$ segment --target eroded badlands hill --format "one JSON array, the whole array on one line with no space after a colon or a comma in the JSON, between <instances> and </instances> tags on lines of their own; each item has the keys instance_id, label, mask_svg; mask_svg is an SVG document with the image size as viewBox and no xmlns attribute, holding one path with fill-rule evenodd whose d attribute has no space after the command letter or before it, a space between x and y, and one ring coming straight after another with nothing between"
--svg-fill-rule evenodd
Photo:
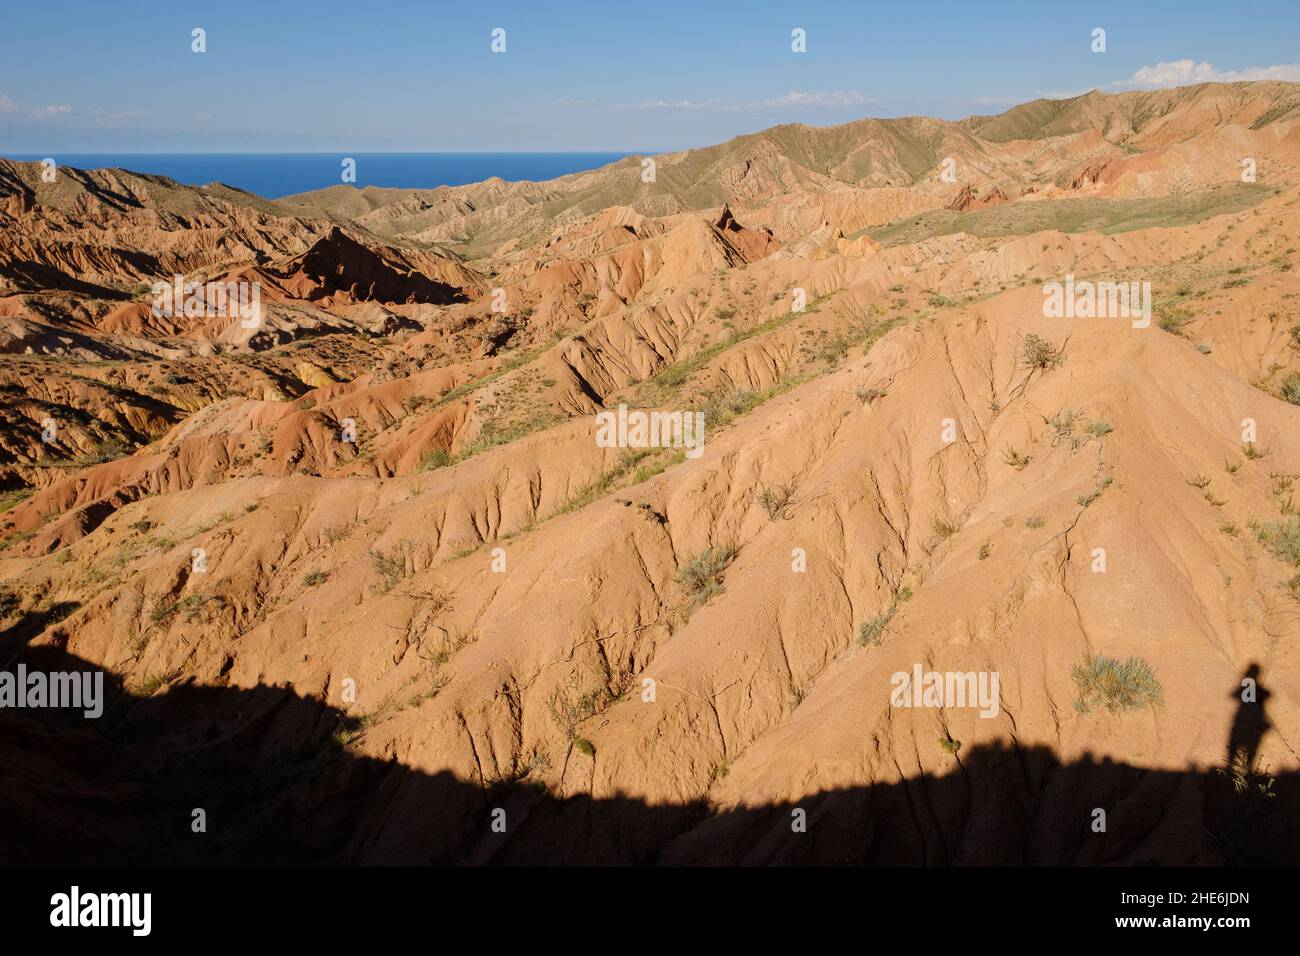
<instances>
[{"instance_id":1,"label":"eroded badlands hill","mask_svg":"<svg viewBox=\"0 0 1300 956\"><path fill-rule=\"evenodd\" d=\"M3 473L12 503L3 517L4 661L73 661L109 672L114 704L101 724L52 729L10 711L0 805L34 824L0 843L12 860L39 853L38 832L79 857L587 862L1204 862L1296 857L1275 821L1293 810L1300 738L1300 313L1295 266L1300 225L1300 87L1272 82L1045 101L958 123L913 119L770 131L658 160L654 183L636 159L556 181L418 190L334 189L271 203L222 187L193 188L122 171L64 171L49 185L36 167L0 162ZM705 454L599 447L595 414L619 406L705 412ZM1151 283L1151 322L1045 315L1043 285L1074 281ZM260 319L155 315L153 282L258 282ZM916 670L998 675L997 707L896 706L893 675ZM189 839L193 806L222 807L208 844ZM1259 704L1242 705L1242 678L1256 682ZM808 810L808 832L790 828L791 808Z\"/></svg>"}]
</instances>

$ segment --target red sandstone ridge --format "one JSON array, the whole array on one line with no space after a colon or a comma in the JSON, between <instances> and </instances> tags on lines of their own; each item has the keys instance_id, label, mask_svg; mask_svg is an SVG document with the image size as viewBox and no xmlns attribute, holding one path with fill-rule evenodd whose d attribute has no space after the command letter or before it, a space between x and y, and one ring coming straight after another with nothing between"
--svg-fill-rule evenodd
<instances>
[{"instance_id":1,"label":"red sandstone ridge","mask_svg":"<svg viewBox=\"0 0 1300 956\"><path fill-rule=\"evenodd\" d=\"M1101 183L1106 176L1108 169L1111 165L1111 160L1094 162L1085 167L1072 177L1068 188L1076 190Z\"/></svg>"},{"instance_id":2,"label":"red sandstone ridge","mask_svg":"<svg viewBox=\"0 0 1300 956\"><path fill-rule=\"evenodd\" d=\"M398 250L387 248L372 249L349 236L336 226L303 254L281 265L254 267L240 276L249 279L258 278L282 298L309 301L325 300L336 303L367 301L408 304L427 303L443 305L469 299L465 290L449 283L432 278L420 271ZM477 292L476 284L471 281L471 289Z\"/></svg>"},{"instance_id":3,"label":"red sandstone ridge","mask_svg":"<svg viewBox=\"0 0 1300 956\"><path fill-rule=\"evenodd\" d=\"M756 261L780 248L780 244L773 236L771 230L764 228L756 229L747 229L737 222L729 207L724 205L722 211L713 227L728 243L736 248L747 261Z\"/></svg>"},{"instance_id":4,"label":"red sandstone ridge","mask_svg":"<svg viewBox=\"0 0 1300 956\"><path fill-rule=\"evenodd\" d=\"M970 185L964 185L958 194L945 208L953 211L962 212L994 206L1009 201L1007 196L999 187L995 187L983 195L978 194Z\"/></svg>"}]
</instances>

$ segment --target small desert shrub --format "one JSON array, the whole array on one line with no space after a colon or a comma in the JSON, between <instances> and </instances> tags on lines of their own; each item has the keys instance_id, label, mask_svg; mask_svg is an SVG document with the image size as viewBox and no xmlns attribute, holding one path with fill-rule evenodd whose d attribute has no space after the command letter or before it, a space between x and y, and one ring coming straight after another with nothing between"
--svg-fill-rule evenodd
<instances>
[{"instance_id":1,"label":"small desert shrub","mask_svg":"<svg viewBox=\"0 0 1300 956\"><path fill-rule=\"evenodd\" d=\"M979 560L986 560L991 554L991 543L987 542L981 545L978 555Z\"/></svg>"},{"instance_id":2,"label":"small desert shrub","mask_svg":"<svg viewBox=\"0 0 1300 956\"><path fill-rule=\"evenodd\" d=\"M1022 455L1019 451L1009 445L1002 453L1001 458L1004 463L1017 470L1023 470L1033 459L1027 455Z\"/></svg>"},{"instance_id":3,"label":"small desert shrub","mask_svg":"<svg viewBox=\"0 0 1300 956\"><path fill-rule=\"evenodd\" d=\"M221 600L196 594L191 594L178 599L171 595L159 594L154 596L153 606L150 613L150 620L155 627L164 628L170 625L178 615L183 615L186 622L193 622L208 600Z\"/></svg>"},{"instance_id":4,"label":"small desert shrub","mask_svg":"<svg viewBox=\"0 0 1300 956\"><path fill-rule=\"evenodd\" d=\"M599 713L613 699L607 687L601 686L594 690L586 693L578 693L576 676L564 689L556 688L546 702L553 721L576 747L580 737L576 734L576 729L580 723Z\"/></svg>"},{"instance_id":5,"label":"small desert shrub","mask_svg":"<svg viewBox=\"0 0 1300 956\"><path fill-rule=\"evenodd\" d=\"M706 424L716 428L753 409L761 400L761 395L753 391L732 388L715 391L708 395L697 410L703 412Z\"/></svg>"},{"instance_id":6,"label":"small desert shrub","mask_svg":"<svg viewBox=\"0 0 1300 956\"><path fill-rule=\"evenodd\" d=\"M177 612L183 614L186 622L194 622L205 604L210 600L220 603L221 599L217 597L206 597L196 594L189 594L177 601Z\"/></svg>"},{"instance_id":7,"label":"small desert shrub","mask_svg":"<svg viewBox=\"0 0 1300 956\"><path fill-rule=\"evenodd\" d=\"M1281 387L1281 397L1286 401L1294 405L1300 405L1300 373L1293 373L1284 380Z\"/></svg>"},{"instance_id":8,"label":"small desert shrub","mask_svg":"<svg viewBox=\"0 0 1300 956\"><path fill-rule=\"evenodd\" d=\"M1080 694L1073 705L1081 713L1088 713L1094 706L1101 705L1113 713L1161 704L1163 693L1161 686L1149 664L1139 657L1130 657L1121 662L1103 655L1088 656L1083 663L1072 668L1072 677Z\"/></svg>"},{"instance_id":9,"label":"small desert shrub","mask_svg":"<svg viewBox=\"0 0 1300 956\"><path fill-rule=\"evenodd\" d=\"M1065 408L1061 410L1049 419L1045 419L1045 423L1052 427L1055 433L1053 440L1053 446L1064 440L1070 440L1073 446L1077 447L1079 441L1072 436L1073 430L1077 420L1077 413L1072 409Z\"/></svg>"},{"instance_id":10,"label":"small desert shrub","mask_svg":"<svg viewBox=\"0 0 1300 956\"><path fill-rule=\"evenodd\" d=\"M1247 443L1242 446L1243 455L1250 460L1257 460L1265 457L1266 452L1259 449L1255 443Z\"/></svg>"},{"instance_id":11,"label":"small desert shrub","mask_svg":"<svg viewBox=\"0 0 1300 956\"><path fill-rule=\"evenodd\" d=\"M1184 335L1185 328L1192 320L1192 314L1186 309L1175 306L1169 306L1162 309L1156 325L1161 329L1171 334L1180 336Z\"/></svg>"},{"instance_id":12,"label":"small desert shrub","mask_svg":"<svg viewBox=\"0 0 1300 956\"><path fill-rule=\"evenodd\" d=\"M167 683L167 676L156 673L151 673L144 676L132 689L133 696L144 697L150 697L159 689Z\"/></svg>"},{"instance_id":13,"label":"small desert shrub","mask_svg":"<svg viewBox=\"0 0 1300 956\"><path fill-rule=\"evenodd\" d=\"M179 607L177 599L170 595L161 594L155 596L150 615L151 622L156 626L166 626L177 614Z\"/></svg>"},{"instance_id":14,"label":"small desert shrub","mask_svg":"<svg viewBox=\"0 0 1300 956\"><path fill-rule=\"evenodd\" d=\"M929 523L932 530L941 540L947 539L958 532L960 526L946 518L940 516L936 514L931 516Z\"/></svg>"},{"instance_id":15,"label":"small desert shrub","mask_svg":"<svg viewBox=\"0 0 1300 956\"><path fill-rule=\"evenodd\" d=\"M695 609L723 591L723 572L733 559L735 554L734 548L730 546L713 546L704 549L678 568L678 580L687 592L691 611Z\"/></svg>"},{"instance_id":16,"label":"small desert shrub","mask_svg":"<svg viewBox=\"0 0 1300 956\"><path fill-rule=\"evenodd\" d=\"M1021 342L1018 354L1019 362L1022 367L1043 371L1048 370L1060 364L1062 357L1061 351L1049 341L1031 332Z\"/></svg>"},{"instance_id":17,"label":"small desert shrub","mask_svg":"<svg viewBox=\"0 0 1300 956\"><path fill-rule=\"evenodd\" d=\"M326 527L322 532L323 536L330 545L334 545L348 536L350 529L345 526L339 526L337 527Z\"/></svg>"},{"instance_id":18,"label":"small desert shrub","mask_svg":"<svg viewBox=\"0 0 1300 956\"><path fill-rule=\"evenodd\" d=\"M426 452L419 460L418 471L426 471L441 468L452 464L453 459L451 453L446 449L438 448Z\"/></svg>"},{"instance_id":19,"label":"small desert shrub","mask_svg":"<svg viewBox=\"0 0 1300 956\"><path fill-rule=\"evenodd\" d=\"M844 336L836 336L828 339L822 339L814 346L804 349L805 353L811 362L825 364L833 370L844 359L847 354L850 343Z\"/></svg>"},{"instance_id":20,"label":"small desert shrub","mask_svg":"<svg viewBox=\"0 0 1300 956\"><path fill-rule=\"evenodd\" d=\"M408 539L402 539L388 552L373 549L368 552L375 570L379 575L381 580L376 589L380 594L386 594L408 575L407 566L408 558L414 551L414 542Z\"/></svg>"},{"instance_id":21,"label":"small desert shrub","mask_svg":"<svg viewBox=\"0 0 1300 956\"><path fill-rule=\"evenodd\" d=\"M1042 529L1045 525L1045 519L1041 516L1032 516L1026 520L1025 525L1027 528L1034 529Z\"/></svg>"},{"instance_id":22,"label":"small desert shrub","mask_svg":"<svg viewBox=\"0 0 1300 956\"><path fill-rule=\"evenodd\" d=\"M309 572L304 575L302 579L303 586L314 587L324 583L329 577L328 572L318 569Z\"/></svg>"},{"instance_id":23,"label":"small desert shrub","mask_svg":"<svg viewBox=\"0 0 1300 956\"><path fill-rule=\"evenodd\" d=\"M430 664L432 669L436 670L446 664L456 652L474 641L473 635L466 635L458 628L454 628L442 634L440 640L430 643L427 649L421 649L419 656ZM436 597L446 608L450 603L450 598L444 594L437 592Z\"/></svg>"},{"instance_id":24,"label":"small desert shrub","mask_svg":"<svg viewBox=\"0 0 1300 956\"><path fill-rule=\"evenodd\" d=\"M1085 431L1094 437L1101 437L1113 431L1113 427L1106 419L1095 419L1086 426Z\"/></svg>"},{"instance_id":25,"label":"small desert shrub","mask_svg":"<svg viewBox=\"0 0 1300 956\"><path fill-rule=\"evenodd\" d=\"M1113 481L1112 477L1099 475L1097 483L1089 494L1076 497L1076 503L1084 508L1088 507L1099 498L1104 491L1108 488Z\"/></svg>"},{"instance_id":26,"label":"small desert shrub","mask_svg":"<svg viewBox=\"0 0 1300 956\"><path fill-rule=\"evenodd\" d=\"M594 757L595 753L594 745L590 741L583 737L579 736L575 736L572 741L574 748L583 754L589 757Z\"/></svg>"},{"instance_id":27,"label":"small desert shrub","mask_svg":"<svg viewBox=\"0 0 1300 956\"><path fill-rule=\"evenodd\" d=\"M93 564L87 566L83 574L83 583L89 586L93 586L107 580L110 576L108 571Z\"/></svg>"},{"instance_id":28,"label":"small desert shrub","mask_svg":"<svg viewBox=\"0 0 1300 956\"><path fill-rule=\"evenodd\" d=\"M1292 515L1284 519L1266 522L1257 531L1258 540L1275 556L1295 566L1300 567L1300 516Z\"/></svg>"},{"instance_id":29,"label":"small desert shrub","mask_svg":"<svg viewBox=\"0 0 1300 956\"><path fill-rule=\"evenodd\" d=\"M680 463L684 458L684 454L679 453L680 457L674 456L657 460L649 464L638 467L630 480L631 485L639 484L649 480L666 470L670 465Z\"/></svg>"},{"instance_id":30,"label":"small desert shrub","mask_svg":"<svg viewBox=\"0 0 1300 956\"><path fill-rule=\"evenodd\" d=\"M795 489L793 483L786 483L769 486L763 486L758 496L758 501L772 521L789 517L788 510L792 501Z\"/></svg>"},{"instance_id":31,"label":"small desert shrub","mask_svg":"<svg viewBox=\"0 0 1300 956\"><path fill-rule=\"evenodd\" d=\"M883 637L884 632L896 611L896 606L892 606L884 614L868 619L860 625L858 640L860 646L879 646Z\"/></svg>"},{"instance_id":32,"label":"small desert shrub","mask_svg":"<svg viewBox=\"0 0 1300 956\"><path fill-rule=\"evenodd\" d=\"M938 739L942 747L949 753L955 755L960 749L962 745L961 742L950 737L942 737Z\"/></svg>"}]
</instances>

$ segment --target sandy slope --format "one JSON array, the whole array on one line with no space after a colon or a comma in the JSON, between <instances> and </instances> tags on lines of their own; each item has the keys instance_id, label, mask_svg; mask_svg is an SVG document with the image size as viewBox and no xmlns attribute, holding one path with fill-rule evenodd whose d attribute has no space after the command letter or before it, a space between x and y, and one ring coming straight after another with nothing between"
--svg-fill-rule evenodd
<instances>
[{"instance_id":1,"label":"sandy slope","mask_svg":"<svg viewBox=\"0 0 1300 956\"><path fill-rule=\"evenodd\" d=\"M231 809L218 843L229 858L498 862L1211 862L1293 852L1270 828L1293 809L1300 748L1300 536L1293 483L1300 473L1297 86L1267 83L1082 98L963 121L866 121L823 131L788 126L660 161L658 184L641 183L636 162L538 184L486 183L433 191L329 190L276 203L119 172L75 173L52 190L16 163L0 167L5 478L34 492L3 515L4 660L75 660L108 671L117 690L112 715L87 738L9 713L1 807L80 834L66 852L103 860L207 855L156 821L200 799ZM140 286L171 274L259 282L267 307L261 326L155 317ZM636 457L595 443L596 412L619 406L706 410L706 451L696 460L669 449ZM1045 316L1043 282L1150 281L1154 322ZM893 676L915 669L998 675L996 714L955 706L897 707ZM1145 661L1161 686L1157 705L1081 707L1075 668L1093 655ZM683 573L705 553L727 555L701 588ZM1263 717L1236 696L1250 674L1268 696ZM1259 182L1229 195L1245 155L1258 158ZM0 853L26 859L38 846L11 832ZM1112 814L1113 834L1087 839L1096 807ZM809 834L783 822L799 806L816 809ZM514 821L503 838L489 829L497 805ZM60 442L41 441L41 418L62 422ZM1233 790L1228 751L1247 747ZM956 183L939 176L947 155L958 157Z\"/></svg>"}]
</instances>

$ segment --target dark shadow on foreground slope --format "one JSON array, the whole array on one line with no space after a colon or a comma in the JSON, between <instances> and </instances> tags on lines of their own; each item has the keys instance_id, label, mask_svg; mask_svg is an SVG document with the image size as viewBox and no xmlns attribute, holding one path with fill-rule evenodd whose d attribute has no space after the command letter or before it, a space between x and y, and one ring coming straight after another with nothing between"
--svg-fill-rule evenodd
<instances>
[{"instance_id":1,"label":"dark shadow on foreground slope","mask_svg":"<svg viewBox=\"0 0 1300 956\"><path fill-rule=\"evenodd\" d=\"M149 863L652 864L1065 864L1271 864L1300 862L1300 774L1268 776L1224 770L1169 772L1096 759L1063 764L1048 749L984 746L961 751L951 774L819 793L791 803L717 811L702 802L653 806L632 798L558 797L524 781L489 786L348 753L334 738L349 722L336 710L277 686L247 690L179 684L153 698L139 699L106 673L106 711L97 722L60 712L0 710L0 864ZM20 654L29 668L51 671L92 668L52 647L29 648L0 634L0 669L12 669ZM192 833L193 809L206 812L207 833ZM496 809L505 810L506 833L492 832ZM1105 810L1106 832L1093 832L1097 809ZM794 832L796 810L806 814L806 832Z\"/></svg>"}]
</instances>

